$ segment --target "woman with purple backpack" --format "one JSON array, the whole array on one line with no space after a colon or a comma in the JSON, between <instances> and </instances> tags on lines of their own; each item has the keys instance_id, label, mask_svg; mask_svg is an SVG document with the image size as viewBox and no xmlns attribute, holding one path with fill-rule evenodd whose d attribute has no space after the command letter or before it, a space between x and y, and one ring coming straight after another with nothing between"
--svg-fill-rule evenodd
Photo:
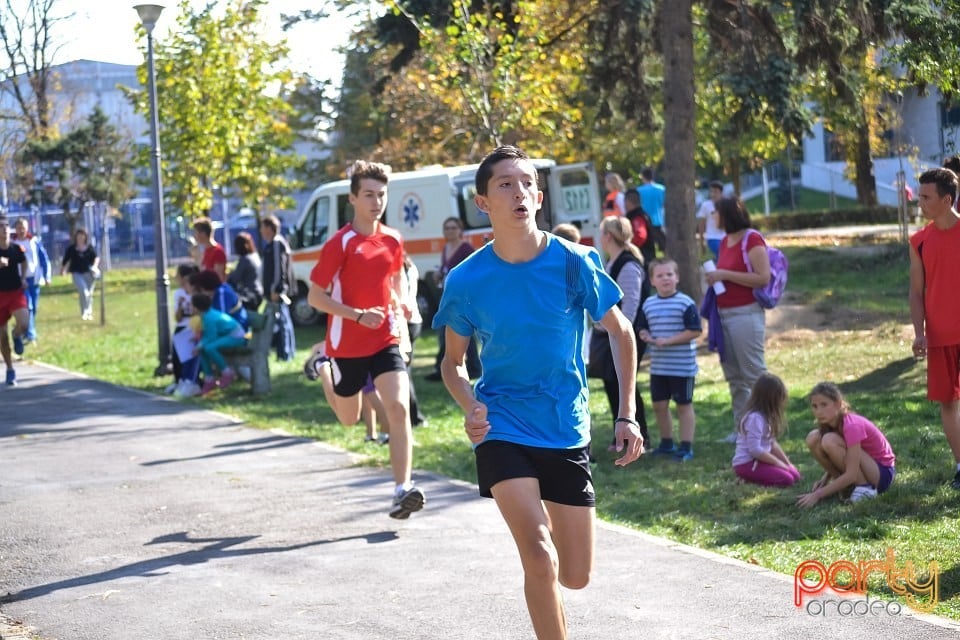
<instances>
[{"instance_id":1,"label":"woman with purple backpack","mask_svg":"<svg viewBox=\"0 0 960 640\"><path fill-rule=\"evenodd\" d=\"M717 269L705 274L709 285L722 281L726 290L715 297L722 327L723 351L721 366L731 394L734 425L739 425L754 382L766 371L765 356L765 322L764 309L755 297L754 290L766 287L771 280L771 267L765 240L761 234L751 228L750 216L740 198L722 198L716 205L718 224L726 233L720 244ZM736 442L736 428L726 441Z\"/></svg>"}]
</instances>

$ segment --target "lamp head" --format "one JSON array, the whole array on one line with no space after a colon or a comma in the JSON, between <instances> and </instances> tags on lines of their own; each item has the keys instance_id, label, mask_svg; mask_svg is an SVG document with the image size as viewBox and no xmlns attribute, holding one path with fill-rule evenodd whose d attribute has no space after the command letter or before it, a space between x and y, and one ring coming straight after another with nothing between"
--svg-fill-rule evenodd
<instances>
[{"instance_id":1,"label":"lamp head","mask_svg":"<svg viewBox=\"0 0 960 640\"><path fill-rule=\"evenodd\" d=\"M141 21L148 34L151 33L164 8L164 5L146 4L143 4L132 7L136 10Z\"/></svg>"}]
</instances>

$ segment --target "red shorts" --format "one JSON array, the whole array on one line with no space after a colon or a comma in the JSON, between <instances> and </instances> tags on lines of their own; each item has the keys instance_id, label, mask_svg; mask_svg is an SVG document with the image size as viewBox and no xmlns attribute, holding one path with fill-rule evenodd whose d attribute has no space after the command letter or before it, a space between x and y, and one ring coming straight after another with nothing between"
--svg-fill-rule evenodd
<instances>
[{"instance_id":1,"label":"red shorts","mask_svg":"<svg viewBox=\"0 0 960 640\"><path fill-rule=\"evenodd\" d=\"M927 347L927 364L928 368L927 377L927 396L929 400L943 403L950 402L960 399L960 344L939 347Z\"/></svg>"},{"instance_id":2,"label":"red shorts","mask_svg":"<svg viewBox=\"0 0 960 640\"><path fill-rule=\"evenodd\" d=\"M27 301L23 288L9 291L0 291L0 325L6 324L16 310L27 308Z\"/></svg>"}]
</instances>

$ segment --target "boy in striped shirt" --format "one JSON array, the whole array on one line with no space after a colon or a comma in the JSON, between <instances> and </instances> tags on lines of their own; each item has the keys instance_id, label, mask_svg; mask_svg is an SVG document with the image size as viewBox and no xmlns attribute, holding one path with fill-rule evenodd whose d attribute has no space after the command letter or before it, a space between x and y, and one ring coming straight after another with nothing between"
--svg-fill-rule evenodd
<instances>
[{"instance_id":1,"label":"boy in striped shirt","mask_svg":"<svg viewBox=\"0 0 960 640\"><path fill-rule=\"evenodd\" d=\"M696 358L696 340L702 332L701 320L695 301L676 289L679 281L676 262L666 258L652 260L650 267L650 280L658 295L648 297L642 305L639 337L649 345L650 361L650 384L651 398L661 436L660 445L652 452L656 455L669 455L679 462L690 460L693 456L692 445L695 427L695 414L692 402L695 377L698 370ZM681 445L675 446L672 435L672 420L668 404L671 399L676 403Z\"/></svg>"}]
</instances>

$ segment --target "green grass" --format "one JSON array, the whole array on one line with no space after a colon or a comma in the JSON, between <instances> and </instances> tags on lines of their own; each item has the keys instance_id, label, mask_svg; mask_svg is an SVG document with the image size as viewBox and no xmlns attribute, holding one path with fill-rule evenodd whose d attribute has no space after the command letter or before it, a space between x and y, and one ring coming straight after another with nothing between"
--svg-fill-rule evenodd
<instances>
[{"instance_id":1,"label":"green grass","mask_svg":"<svg viewBox=\"0 0 960 640\"><path fill-rule=\"evenodd\" d=\"M911 359L907 304L907 261L904 247L883 244L870 249L843 247L784 247L791 261L790 301L812 305L826 316L830 330L796 331L768 338L767 365L787 382L791 395L788 433L782 444L804 475L798 488L778 490L735 484L730 468L731 446L714 442L732 430L728 392L715 354L702 353L695 397L697 436L694 461L681 465L648 456L624 469L614 467L605 447L612 428L604 394L594 380L591 400L599 462L593 468L602 518L791 574L804 559L824 562L882 559L889 547L895 550L899 567L908 560L924 570L931 560L940 566L940 603L934 612L960 620L960 521L956 507L959 496L944 483L952 476L953 461L940 427L938 407L925 399L925 367ZM29 357L142 390L159 392L170 380L152 378L157 349L153 279L148 270L107 273L107 324L81 323L73 287L63 278L42 292L40 322L41 342L28 350ZM820 474L803 447L803 437L813 425L804 395L823 378L840 383L856 411L874 420L887 434L897 455L898 478L891 491L879 499L849 506L831 499L806 512L793 504ZM363 428L338 426L317 385L304 380L299 370L308 346L321 336L319 328L298 331L299 359L289 363L272 363L273 392L267 400L253 399L241 384L210 400L184 400L236 415L253 425L309 436L366 455L367 465L387 465L387 449L362 444ZM416 430L415 467L475 482L474 459L462 431L462 416L441 385L422 379L431 369L437 341L429 331L417 344L414 379L430 427ZM888 587L878 583L870 589L874 596L894 598ZM647 374L638 377L646 393Z\"/></svg>"},{"instance_id":2,"label":"green grass","mask_svg":"<svg viewBox=\"0 0 960 640\"><path fill-rule=\"evenodd\" d=\"M800 187L795 190L796 205L795 209L791 209L789 203L785 206L776 206L775 201L775 194L772 190L769 195L770 200L771 214L788 213L795 211L818 211L834 209L851 209L859 206L855 200L836 195L831 203L830 194ZM752 216L764 216L764 202L763 195L761 194L744 202Z\"/></svg>"}]
</instances>

